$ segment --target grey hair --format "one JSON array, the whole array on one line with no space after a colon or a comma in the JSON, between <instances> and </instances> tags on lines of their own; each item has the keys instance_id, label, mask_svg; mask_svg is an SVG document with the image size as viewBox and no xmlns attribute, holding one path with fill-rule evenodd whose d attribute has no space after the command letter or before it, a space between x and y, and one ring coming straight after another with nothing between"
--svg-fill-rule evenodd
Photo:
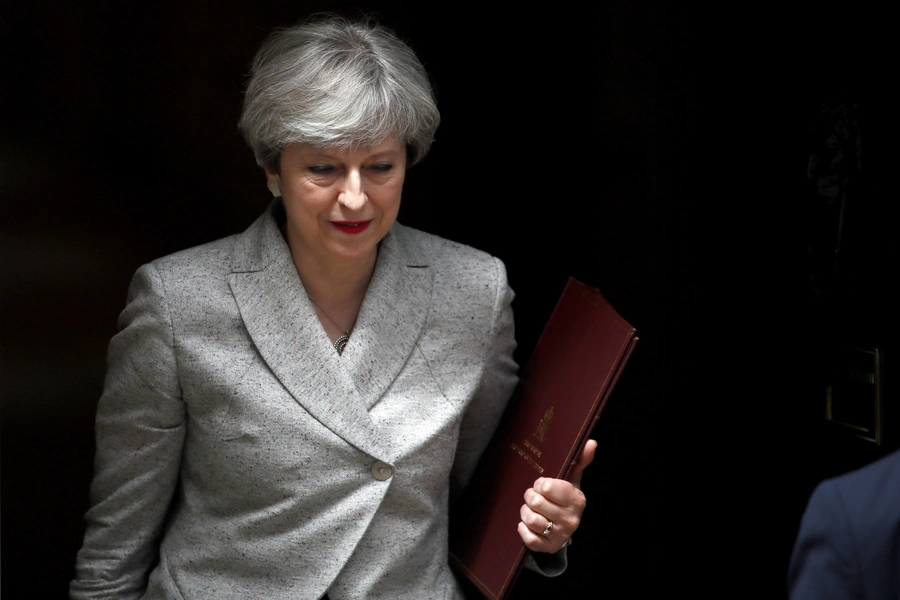
<instances>
[{"instance_id":1,"label":"grey hair","mask_svg":"<svg viewBox=\"0 0 900 600\"><path fill-rule=\"evenodd\" d=\"M421 160L429 150L440 118L429 76L411 48L388 29L371 21L353 21L333 15L324 15L285 29L277 29L267 37L254 59L238 126L261 167L278 171L281 150L290 143L349 148L377 145L393 137L406 145L410 166Z\"/></svg>"}]
</instances>

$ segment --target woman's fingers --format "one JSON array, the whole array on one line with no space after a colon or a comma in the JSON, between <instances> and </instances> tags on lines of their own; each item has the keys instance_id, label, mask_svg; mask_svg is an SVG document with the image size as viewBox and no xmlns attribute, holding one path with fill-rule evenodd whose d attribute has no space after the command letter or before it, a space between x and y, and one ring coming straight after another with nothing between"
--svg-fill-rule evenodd
<instances>
[{"instance_id":1,"label":"woman's fingers","mask_svg":"<svg viewBox=\"0 0 900 600\"><path fill-rule=\"evenodd\" d=\"M594 459L597 446L596 440L588 440L573 467L569 481L549 478L540 478L535 481L533 487L526 490L524 497L525 503L520 510L519 534L526 546L531 550L547 552L556 552L568 541L579 526L586 503L586 499L580 488L583 472Z\"/></svg>"},{"instance_id":2,"label":"woman's fingers","mask_svg":"<svg viewBox=\"0 0 900 600\"><path fill-rule=\"evenodd\" d=\"M545 478L539 478L532 487L527 490L524 497L526 503L521 507L519 530L520 536L527 547L533 550L547 552L556 552L569 540L579 525L586 501L583 493L571 483L564 480Z\"/></svg>"}]
</instances>

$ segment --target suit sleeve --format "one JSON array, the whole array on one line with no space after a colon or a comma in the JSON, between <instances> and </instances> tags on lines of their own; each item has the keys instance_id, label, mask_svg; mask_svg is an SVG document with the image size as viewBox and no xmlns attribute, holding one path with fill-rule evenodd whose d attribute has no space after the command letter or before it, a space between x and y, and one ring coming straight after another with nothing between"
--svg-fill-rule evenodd
<instances>
[{"instance_id":1,"label":"suit sleeve","mask_svg":"<svg viewBox=\"0 0 900 600\"><path fill-rule=\"evenodd\" d=\"M863 597L860 583L856 541L842 500L836 485L830 481L825 481L817 487L812 495L802 519L800 530L791 558L788 576L790 600L844 600Z\"/></svg>"},{"instance_id":2,"label":"suit sleeve","mask_svg":"<svg viewBox=\"0 0 900 600\"><path fill-rule=\"evenodd\" d=\"M173 328L161 277L153 265L145 265L136 274L131 284L127 306L119 317L119 333L111 340L104 391L97 408L94 477L91 488L91 508L86 515L86 534L76 565L76 579L69 585L72 600L94 598L138 599L144 593L149 571L157 559L158 543L166 515L176 488L185 433L185 409L178 382Z\"/></svg>"}]
</instances>

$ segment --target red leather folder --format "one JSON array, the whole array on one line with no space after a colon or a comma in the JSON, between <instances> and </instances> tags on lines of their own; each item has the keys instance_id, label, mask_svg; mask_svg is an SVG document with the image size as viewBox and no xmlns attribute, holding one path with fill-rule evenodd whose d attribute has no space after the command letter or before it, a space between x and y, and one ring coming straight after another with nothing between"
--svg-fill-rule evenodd
<instances>
[{"instance_id":1,"label":"red leather folder","mask_svg":"<svg viewBox=\"0 0 900 600\"><path fill-rule=\"evenodd\" d=\"M582 450L637 340L635 329L619 315L597 290L570 278L523 371L518 385L495 435L480 461L466 492L451 512L450 554L451 564L470 579L489 599L500 600L508 594L527 558L528 552L517 532L524 492L538 477L567 478L576 458Z\"/></svg>"}]
</instances>

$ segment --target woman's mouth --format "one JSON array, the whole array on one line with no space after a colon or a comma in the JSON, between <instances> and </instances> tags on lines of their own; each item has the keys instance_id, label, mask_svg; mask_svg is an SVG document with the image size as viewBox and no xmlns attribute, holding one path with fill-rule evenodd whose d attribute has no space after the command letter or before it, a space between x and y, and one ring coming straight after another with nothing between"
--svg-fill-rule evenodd
<instances>
[{"instance_id":1,"label":"woman's mouth","mask_svg":"<svg viewBox=\"0 0 900 600\"><path fill-rule=\"evenodd\" d=\"M331 221L332 225L340 231L349 234L359 234L368 228L372 221L371 219L364 221Z\"/></svg>"}]
</instances>

